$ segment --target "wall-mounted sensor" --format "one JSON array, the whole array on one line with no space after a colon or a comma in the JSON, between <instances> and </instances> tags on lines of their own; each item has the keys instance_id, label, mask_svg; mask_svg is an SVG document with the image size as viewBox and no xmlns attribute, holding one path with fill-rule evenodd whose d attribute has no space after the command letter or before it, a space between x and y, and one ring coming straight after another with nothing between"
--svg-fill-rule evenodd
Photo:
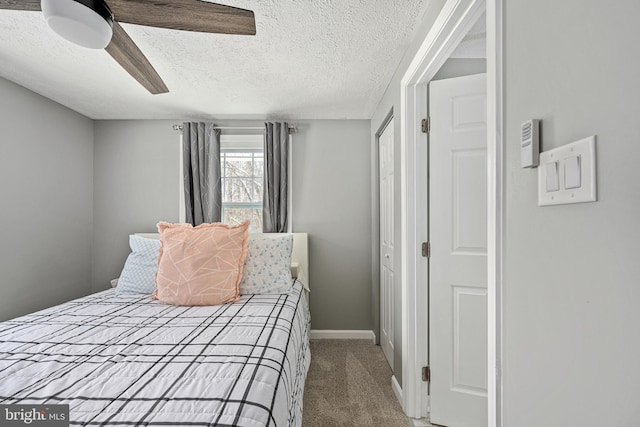
<instances>
[{"instance_id":1,"label":"wall-mounted sensor","mask_svg":"<svg viewBox=\"0 0 640 427\"><path fill-rule=\"evenodd\" d=\"M539 120L533 119L523 123L521 127L521 167L525 168L537 167L539 163Z\"/></svg>"}]
</instances>

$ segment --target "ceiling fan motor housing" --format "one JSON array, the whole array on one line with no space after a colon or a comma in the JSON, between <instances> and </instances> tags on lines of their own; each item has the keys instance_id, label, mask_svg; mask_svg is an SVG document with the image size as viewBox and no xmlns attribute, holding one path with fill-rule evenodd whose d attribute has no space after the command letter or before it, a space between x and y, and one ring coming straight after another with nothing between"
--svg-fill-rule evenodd
<instances>
[{"instance_id":1,"label":"ceiling fan motor housing","mask_svg":"<svg viewBox=\"0 0 640 427\"><path fill-rule=\"evenodd\" d=\"M102 0L41 0L41 7L48 26L55 32L64 38L80 46L95 49L104 49L109 43L113 33L113 15L107 4Z\"/></svg>"}]
</instances>

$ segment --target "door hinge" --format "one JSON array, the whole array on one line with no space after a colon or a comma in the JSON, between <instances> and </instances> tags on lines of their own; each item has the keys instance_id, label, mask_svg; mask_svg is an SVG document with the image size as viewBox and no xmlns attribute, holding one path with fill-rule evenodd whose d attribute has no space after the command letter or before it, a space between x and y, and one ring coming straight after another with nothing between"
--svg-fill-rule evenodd
<instances>
[{"instance_id":1,"label":"door hinge","mask_svg":"<svg viewBox=\"0 0 640 427\"><path fill-rule=\"evenodd\" d=\"M422 381L425 382L430 382L431 380L430 366L426 366L422 368Z\"/></svg>"},{"instance_id":2,"label":"door hinge","mask_svg":"<svg viewBox=\"0 0 640 427\"><path fill-rule=\"evenodd\" d=\"M422 119L422 126L421 124L422 133L429 133L431 128L430 121L430 117Z\"/></svg>"},{"instance_id":3,"label":"door hinge","mask_svg":"<svg viewBox=\"0 0 640 427\"><path fill-rule=\"evenodd\" d=\"M421 247L422 257L430 258L431 251L430 242L423 242Z\"/></svg>"}]
</instances>

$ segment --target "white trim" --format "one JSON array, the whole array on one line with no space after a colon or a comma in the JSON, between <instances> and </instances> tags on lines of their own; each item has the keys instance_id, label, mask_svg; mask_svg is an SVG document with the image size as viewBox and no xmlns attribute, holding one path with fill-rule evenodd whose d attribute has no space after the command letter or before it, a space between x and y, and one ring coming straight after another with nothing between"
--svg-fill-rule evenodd
<instances>
[{"instance_id":1,"label":"white trim","mask_svg":"<svg viewBox=\"0 0 640 427\"><path fill-rule=\"evenodd\" d=\"M411 419L412 425L414 427L435 427L427 421L428 420L424 418L422 419Z\"/></svg>"},{"instance_id":2,"label":"white trim","mask_svg":"<svg viewBox=\"0 0 640 427\"><path fill-rule=\"evenodd\" d=\"M366 339L370 340L375 344L375 336L372 330L310 330L310 339Z\"/></svg>"},{"instance_id":3,"label":"white trim","mask_svg":"<svg viewBox=\"0 0 640 427\"><path fill-rule=\"evenodd\" d=\"M394 114L393 109L391 109L383 121L382 124L376 132L375 135L377 141L379 138L384 132L388 126L394 118Z\"/></svg>"},{"instance_id":4,"label":"white trim","mask_svg":"<svg viewBox=\"0 0 640 427\"><path fill-rule=\"evenodd\" d=\"M264 135L262 134L229 135L225 134L220 134L220 143L221 149L264 149Z\"/></svg>"},{"instance_id":5,"label":"white trim","mask_svg":"<svg viewBox=\"0 0 640 427\"><path fill-rule=\"evenodd\" d=\"M403 392L405 413L412 418L426 417L429 402L427 384L421 381L421 367L427 363L428 349L427 331L428 327L428 313L422 301L427 301L428 289L425 279L428 275L428 261L419 255L419 247L422 241L428 240L428 186L426 166L428 162L426 136L419 131L421 119L426 115L427 85L442 65L486 9L485 0L447 0L440 13L401 80L401 193L403 197L401 203L401 235L403 243L401 249L402 293ZM488 93L488 98L495 97L495 93Z\"/></svg>"},{"instance_id":6,"label":"white trim","mask_svg":"<svg viewBox=\"0 0 640 427\"><path fill-rule=\"evenodd\" d=\"M488 386L488 427L499 427L503 426L502 347L502 275L503 245L504 183L503 170L504 166L503 113L503 0L487 0L487 90L488 98L487 121L487 133L488 215L487 231L488 235L488 283L487 291L488 343Z\"/></svg>"},{"instance_id":7,"label":"white trim","mask_svg":"<svg viewBox=\"0 0 640 427\"><path fill-rule=\"evenodd\" d=\"M391 380L392 389L394 393L394 394L400 403L402 404L403 400L403 391L396 378L395 375L392 375Z\"/></svg>"}]
</instances>

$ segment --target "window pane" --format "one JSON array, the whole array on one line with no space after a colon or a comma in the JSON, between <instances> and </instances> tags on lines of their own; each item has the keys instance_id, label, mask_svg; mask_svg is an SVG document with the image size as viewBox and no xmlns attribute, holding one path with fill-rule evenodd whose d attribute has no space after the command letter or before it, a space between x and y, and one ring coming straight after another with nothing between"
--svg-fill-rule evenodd
<instances>
[{"instance_id":1,"label":"window pane","mask_svg":"<svg viewBox=\"0 0 640 427\"><path fill-rule=\"evenodd\" d=\"M251 177L253 172L252 153L226 153L224 156L224 169L226 177Z\"/></svg>"},{"instance_id":2,"label":"window pane","mask_svg":"<svg viewBox=\"0 0 640 427\"><path fill-rule=\"evenodd\" d=\"M258 178L254 180L253 185L253 202L262 204L263 200L263 180L262 178Z\"/></svg>"},{"instance_id":3,"label":"window pane","mask_svg":"<svg viewBox=\"0 0 640 427\"><path fill-rule=\"evenodd\" d=\"M254 183L252 179L236 178L227 178L224 182L224 186L223 203L249 203L253 202L254 187Z\"/></svg>"},{"instance_id":4,"label":"window pane","mask_svg":"<svg viewBox=\"0 0 640 427\"><path fill-rule=\"evenodd\" d=\"M262 232L263 171L264 167L264 155L261 150L253 149L244 150L236 149L223 149L221 153L221 160L223 169L222 176L223 221L233 226L249 220L251 224L249 229L253 232Z\"/></svg>"},{"instance_id":5,"label":"window pane","mask_svg":"<svg viewBox=\"0 0 640 427\"><path fill-rule=\"evenodd\" d=\"M251 231L255 230L255 232L262 232L262 208L255 208L257 209L253 209L251 223Z\"/></svg>"},{"instance_id":6,"label":"window pane","mask_svg":"<svg viewBox=\"0 0 640 427\"><path fill-rule=\"evenodd\" d=\"M251 208L228 207L224 209L225 213L224 218L226 223L233 226L238 225L247 220L251 220Z\"/></svg>"},{"instance_id":7,"label":"window pane","mask_svg":"<svg viewBox=\"0 0 640 427\"><path fill-rule=\"evenodd\" d=\"M224 215L224 221L225 223L233 226L238 225L245 221L249 220L251 224L249 228L250 232L262 232L262 208L258 209L250 207L245 208L243 207L223 207Z\"/></svg>"},{"instance_id":8,"label":"window pane","mask_svg":"<svg viewBox=\"0 0 640 427\"><path fill-rule=\"evenodd\" d=\"M263 153L257 153L255 157L254 168L254 176L258 177L262 177L263 176L264 166L264 160Z\"/></svg>"}]
</instances>

